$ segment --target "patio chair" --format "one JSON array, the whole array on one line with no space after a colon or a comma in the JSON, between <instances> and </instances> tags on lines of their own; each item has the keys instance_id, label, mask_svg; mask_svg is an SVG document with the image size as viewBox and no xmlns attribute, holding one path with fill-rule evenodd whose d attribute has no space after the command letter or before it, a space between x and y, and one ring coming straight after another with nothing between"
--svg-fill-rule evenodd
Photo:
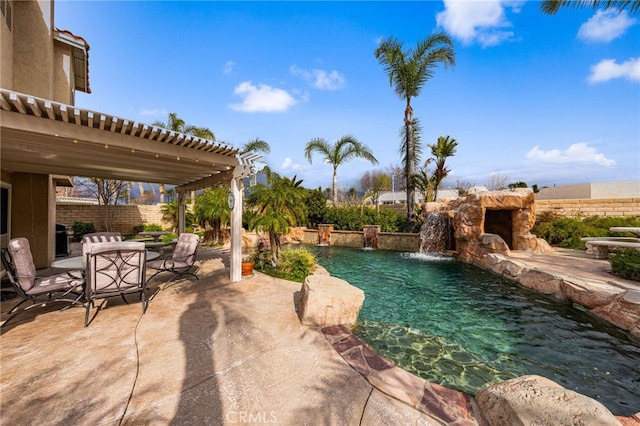
<instances>
[{"instance_id":1,"label":"patio chair","mask_svg":"<svg viewBox=\"0 0 640 426\"><path fill-rule=\"evenodd\" d=\"M113 242L121 242L122 238L121 234L117 232L97 232L83 235L82 240L82 253L84 257L89 252L92 245L96 243Z\"/></svg>"},{"instance_id":2,"label":"patio chair","mask_svg":"<svg viewBox=\"0 0 640 426\"><path fill-rule=\"evenodd\" d=\"M142 313L146 313L147 303L144 291L146 286L145 276L146 272L146 251L143 242L106 242L108 243L93 243L86 257L85 305L86 309L85 320L85 328L89 323L89 313L94 304L94 300L103 299L119 296L128 304L125 295L132 294L139 294L142 304Z\"/></svg>"},{"instance_id":3,"label":"patio chair","mask_svg":"<svg viewBox=\"0 0 640 426\"><path fill-rule=\"evenodd\" d=\"M170 281L181 278L186 275L194 276L198 281L198 276L190 270L194 264L196 259L196 254L200 240L198 235L190 233L182 233L179 237L170 259L158 260L148 262L146 266L157 270L149 279L150 281L157 275L163 272L170 272L174 274Z\"/></svg>"},{"instance_id":4,"label":"patio chair","mask_svg":"<svg viewBox=\"0 0 640 426\"><path fill-rule=\"evenodd\" d=\"M81 278L65 273L42 277L37 276L29 242L25 237L10 239L7 248L2 249L1 260L10 282L18 296L23 299L8 312L9 315L13 314L3 325L19 313L48 302L65 302L82 305L82 286L84 282ZM33 304L14 314L17 309L27 301Z\"/></svg>"}]
</instances>

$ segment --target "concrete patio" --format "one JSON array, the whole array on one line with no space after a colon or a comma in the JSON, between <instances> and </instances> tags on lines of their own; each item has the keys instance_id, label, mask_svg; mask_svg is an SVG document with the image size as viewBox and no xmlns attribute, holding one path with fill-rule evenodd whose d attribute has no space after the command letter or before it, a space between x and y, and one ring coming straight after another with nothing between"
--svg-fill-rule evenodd
<instances>
[{"instance_id":1,"label":"concrete patio","mask_svg":"<svg viewBox=\"0 0 640 426\"><path fill-rule=\"evenodd\" d=\"M144 316L137 300L128 305L116 298L98 312L88 328L83 327L84 308L75 307L60 312L59 306L35 308L14 318L2 329L0 353L1 359L0 420L3 424L74 425L157 424L192 425L270 424L303 425L477 424L470 400L462 401L470 411L458 413L457 419L440 415L446 400L428 414L397 398L398 392L374 385L340 356L320 329L301 325L295 311L295 298L302 285L277 279L258 273L237 283L229 282L229 250L202 248L198 260L200 280L165 281L168 276L160 275L149 285L150 305ZM539 268L561 266L576 259L560 255L553 263L535 265ZM16 299L2 301L2 318L15 303ZM640 425L640 415L625 419L635 423ZM591 281L598 272L592 268L588 272Z\"/></svg>"}]
</instances>

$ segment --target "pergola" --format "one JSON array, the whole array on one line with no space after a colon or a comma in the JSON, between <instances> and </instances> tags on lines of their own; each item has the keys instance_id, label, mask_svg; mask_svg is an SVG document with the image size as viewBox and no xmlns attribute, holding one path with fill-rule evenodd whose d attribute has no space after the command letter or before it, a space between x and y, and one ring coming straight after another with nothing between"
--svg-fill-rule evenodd
<instances>
[{"instance_id":1,"label":"pergola","mask_svg":"<svg viewBox=\"0 0 640 426\"><path fill-rule=\"evenodd\" d=\"M89 177L175 185L178 197L179 213L179 232L184 232L185 202L187 192L223 184L228 185L236 201L232 209L231 232L231 281L240 281L242 214L242 180L254 171L254 160L260 157L253 153L239 155L239 150L226 144L204 139L103 113L88 110L0 88L0 128L2 169L18 172Z\"/></svg>"}]
</instances>

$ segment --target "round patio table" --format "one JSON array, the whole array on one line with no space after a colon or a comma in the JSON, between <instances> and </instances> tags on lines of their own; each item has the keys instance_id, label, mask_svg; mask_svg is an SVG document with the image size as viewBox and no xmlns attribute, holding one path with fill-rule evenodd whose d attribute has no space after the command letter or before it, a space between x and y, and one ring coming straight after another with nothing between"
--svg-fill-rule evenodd
<instances>
[{"instance_id":1,"label":"round patio table","mask_svg":"<svg viewBox=\"0 0 640 426\"><path fill-rule=\"evenodd\" d=\"M142 231L144 232L139 232L138 235L145 236L150 236L154 238L154 242L159 242L161 236L170 234L172 232L164 231Z\"/></svg>"},{"instance_id":2,"label":"round patio table","mask_svg":"<svg viewBox=\"0 0 640 426\"><path fill-rule=\"evenodd\" d=\"M57 260L51 263L51 268L52 268L70 271L79 270L85 270L85 256L75 256ZM146 257L147 261L153 260L159 257L160 253L153 251L147 250Z\"/></svg>"}]
</instances>

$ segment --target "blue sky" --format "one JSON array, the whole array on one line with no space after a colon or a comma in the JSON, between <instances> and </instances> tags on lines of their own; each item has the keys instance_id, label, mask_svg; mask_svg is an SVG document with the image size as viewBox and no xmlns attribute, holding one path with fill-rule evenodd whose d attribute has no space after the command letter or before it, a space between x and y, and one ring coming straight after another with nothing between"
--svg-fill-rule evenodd
<instances>
[{"instance_id":1,"label":"blue sky","mask_svg":"<svg viewBox=\"0 0 640 426\"><path fill-rule=\"evenodd\" d=\"M90 43L90 94L78 93L75 105L145 123L163 120L173 111L190 124L211 128L219 140L238 147L258 136L273 147L264 160L279 174L301 178L305 187L330 187L332 169L316 154L311 165L304 157L305 144L318 136L332 143L348 133L369 147L380 162L377 166L356 158L337 169L340 190L357 184L364 171L386 169L401 162L399 131L403 123L404 101L396 96L373 52L382 38L396 36L408 50L435 31L446 31L455 43L456 67L448 69L439 67L411 104L423 127L424 160L439 136L451 136L458 141L457 153L447 161L451 172L442 187L456 186L456 181L485 185L496 175L542 187L590 182L640 179L640 15L567 7L554 16L541 13L538 1L315 2L121 1L59 1L55 3L55 25L83 37Z\"/></svg>"}]
</instances>

